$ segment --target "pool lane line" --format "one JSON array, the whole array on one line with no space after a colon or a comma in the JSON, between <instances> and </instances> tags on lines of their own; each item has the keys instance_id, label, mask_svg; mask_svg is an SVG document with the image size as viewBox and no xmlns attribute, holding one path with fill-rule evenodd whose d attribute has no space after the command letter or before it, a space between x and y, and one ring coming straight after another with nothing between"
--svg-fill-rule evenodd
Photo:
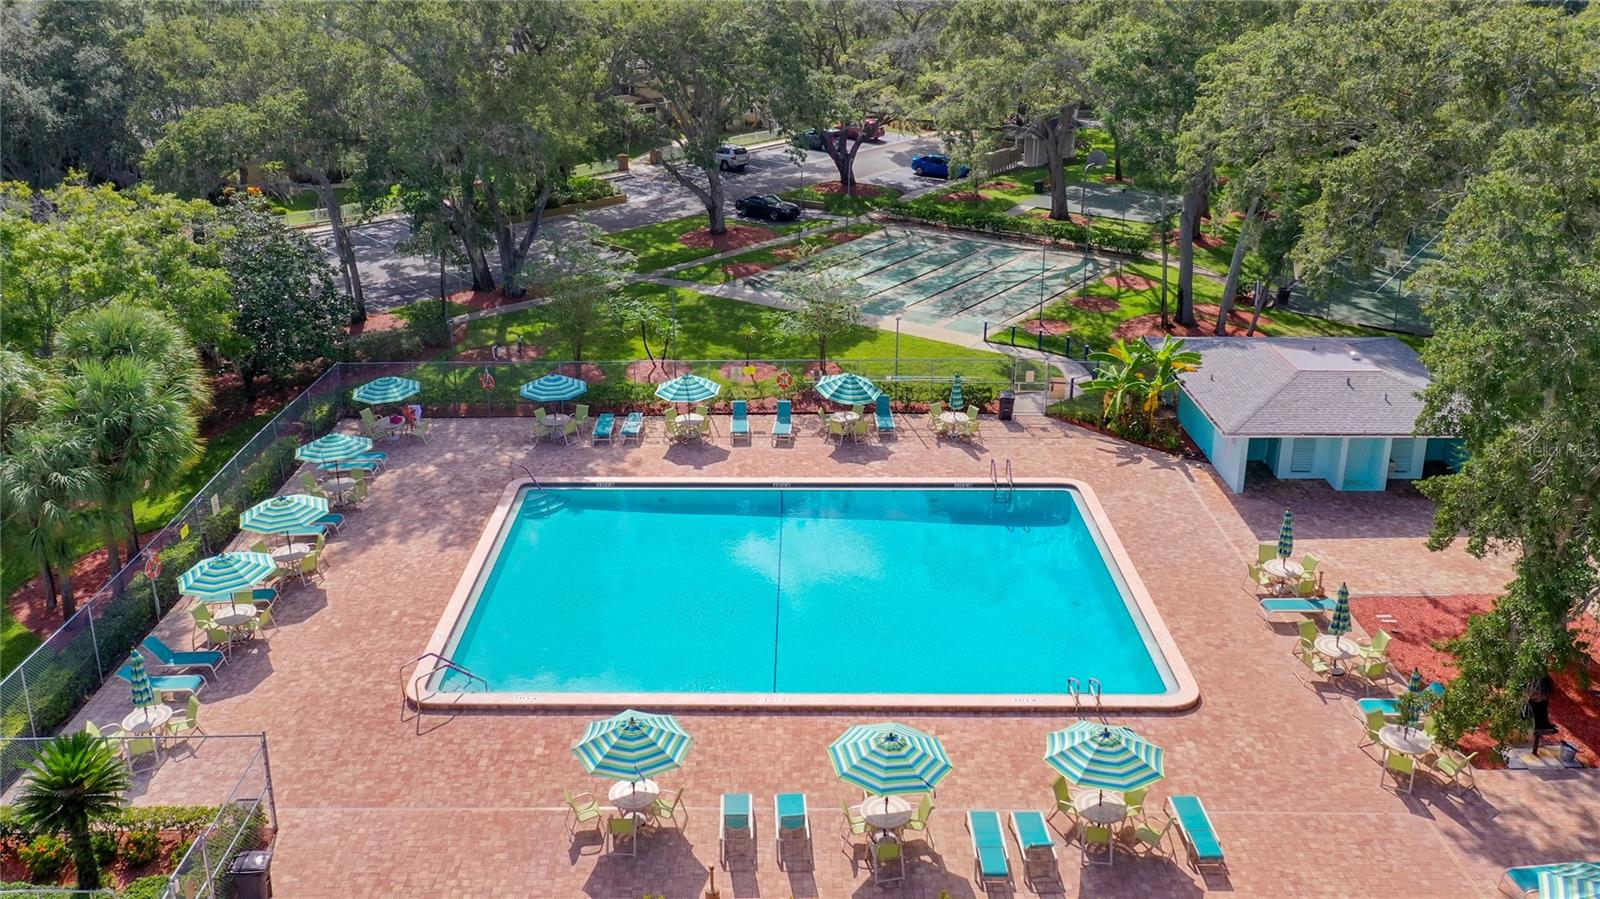
<instances>
[{"instance_id":1,"label":"pool lane line","mask_svg":"<svg viewBox=\"0 0 1600 899\"><path fill-rule=\"evenodd\" d=\"M779 641L781 621L782 569L783 536L784 530L784 492L781 488L777 490L779 503L777 554L777 568L775 580L775 603L772 693L778 693L779 649Z\"/></svg>"}]
</instances>

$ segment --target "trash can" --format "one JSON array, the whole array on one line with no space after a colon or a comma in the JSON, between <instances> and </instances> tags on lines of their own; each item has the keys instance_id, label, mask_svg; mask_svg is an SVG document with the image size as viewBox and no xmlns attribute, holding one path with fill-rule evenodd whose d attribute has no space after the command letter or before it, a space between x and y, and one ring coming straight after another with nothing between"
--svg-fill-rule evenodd
<instances>
[{"instance_id":1,"label":"trash can","mask_svg":"<svg viewBox=\"0 0 1600 899\"><path fill-rule=\"evenodd\" d=\"M270 899L272 892L270 877L272 850L251 850L237 854L229 869L233 887L232 895L238 899Z\"/></svg>"},{"instance_id":2,"label":"trash can","mask_svg":"<svg viewBox=\"0 0 1600 899\"><path fill-rule=\"evenodd\" d=\"M1006 421L1011 421L1013 417L1015 401L1015 392L1008 390L1001 392L998 397L999 409L999 420Z\"/></svg>"},{"instance_id":3,"label":"trash can","mask_svg":"<svg viewBox=\"0 0 1600 899\"><path fill-rule=\"evenodd\" d=\"M1046 182L1042 179L1037 179L1033 181L1033 192L1036 194L1044 194L1046 191Z\"/></svg>"}]
</instances>

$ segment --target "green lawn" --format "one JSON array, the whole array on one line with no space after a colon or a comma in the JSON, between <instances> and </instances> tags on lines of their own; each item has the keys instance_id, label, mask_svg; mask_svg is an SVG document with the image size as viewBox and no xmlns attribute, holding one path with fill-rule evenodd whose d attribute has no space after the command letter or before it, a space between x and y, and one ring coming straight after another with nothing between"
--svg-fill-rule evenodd
<instances>
[{"instance_id":1,"label":"green lawn","mask_svg":"<svg viewBox=\"0 0 1600 899\"><path fill-rule=\"evenodd\" d=\"M33 632L10 616L4 605L0 605L0 676L4 676L29 655L42 641Z\"/></svg>"},{"instance_id":2,"label":"green lawn","mask_svg":"<svg viewBox=\"0 0 1600 899\"><path fill-rule=\"evenodd\" d=\"M435 314L440 302L435 298L420 301L390 310L396 316L409 323L418 316ZM447 315L452 318L473 311L472 307L453 301L446 300L446 307Z\"/></svg>"},{"instance_id":3,"label":"green lawn","mask_svg":"<svg viewBox=\"0 0 1600 899\"><path fill-rule=\"evenodd\" d=\"M604 241L612 246L629 251L634 257L632 269L641 272L650 272L718 253L715 248L687 246L679 240L684 234L706 226L709 220L703 213L618 232L605 237ZM818 220L802 220L790 223L759 223L759 227L765 227L780 234L793 233L824 224ZM745 224L730 219L729 224Z\"/></svg>"},{"instance_id":4,"label":"green lawn","mask_svg":"<svg viewBox=\"0 0 1600 899\"><path fill-rule=\"evenodd\" d=\"M167 524L232 456L271 419L272 414L264 414L242 422L207 440L202 452L186 469L177 482L168 490L141 498L134 505L136 523L141 532L153 531ZM38 574L37 566L26 553L8 545L0 569L0 591L7 597ZM12 645L12 631L22 628L8 618L0 629L0 638L5 640L0 673L20 659ZM74 551L81 556L102 545L98 533L84 535L74 543ZM87 598L100 584L80 583L74 585L80 601ZM22 647L27 638L19 638L18 647Z\"/></svg>"},{"instance_id":5,"label":"green lawn","mask_svg":"<svg viewBox=\"0 0 1600 899\"><path fill-rule=\"evenodd\" d=\"M1125 273L1142 275L1159 283L1147 289L1119 291L1103 282L1097 282L1086 289L1087 295L1116 299L1119 308L1105 312L1086 310L1072 304L1070 299L1060 299L1047 306L1044 315L1045 319L1068 322L1071 326L1070 335L1078 342L1086 341L1097 349L1107 346L1113 341L1112 333L1118 324L1136 316L1160 313L1160 265L1158 261L1132 263L1122 266ZM1264 323L1257 329L1268 336L1395 336L1414 346L1421 346L1421 339L1360 326L1341 323L1281 309L1264 311ZM1223 284L1215 279L1197 276L1194 280L1196 300L1202 304L1220 304ZM1169 311L1175 311L1178 271L1176 265L1169 267Z\"/></svg>"},{"instance_id":6,"label":"green lawn","mask_svg":"<svg viewBox=\"0 0 1600 899\"><path fill-rule=\"evenodd\" d=\"M679 270L672 276L678 279L713 285L726 283L734 279L725 268L734 265L756 263L777 264L789 261L779 254L781 250L798 245L811 246L828 244L828 236L836 231L828 234L814 234L780 246L757 250L713 262L704 263ZM847 230L854 234L863 235L879 230L878 225L851 225Z\"/></svg>"},{"instance_id":7,"label":"green lawn","mask_svg":"<svg viewBox=\"0 0 1600 899\"><path fill-rule=\"evenodd\" d=\"M814 185L782 192L780 196L790 201L820 203L825 211L831 214L846 216L862 215L883 204L897 199L902 193L894 188L879 187L880 193L872 197L857 197L834 193L821 193Z\"/></svg>"},{"instance_id":8,"label":"green lawn","mask_svg":"<svg viewBox=\"0 0 1600 899\"><path fill-rule=\"evenodd\" d=\"M638 282L625 288L631 294L653 298L676 317L680 331L671 348L674 359L728 359L749 357L772 359L805 359L815 356L815 342L778 333L777 325L784 313L768 307L701 294L692 290ZM548 322L547 309L536 307L470 322L461 348L484 347L497 342L504 344L521 336L524 343L543 344ZM862 326L851 335L829 341L829 356L844 359L894 359L895 333ZM901 358L994 360L1005 357L989 352L902 334L900 341ZM638 333L615 331L587 338L584 357L596 360L628 360L647 357ZM557 346L547 355L554 359L570 358L570 347Z\"/></svg>"}]
</instances>

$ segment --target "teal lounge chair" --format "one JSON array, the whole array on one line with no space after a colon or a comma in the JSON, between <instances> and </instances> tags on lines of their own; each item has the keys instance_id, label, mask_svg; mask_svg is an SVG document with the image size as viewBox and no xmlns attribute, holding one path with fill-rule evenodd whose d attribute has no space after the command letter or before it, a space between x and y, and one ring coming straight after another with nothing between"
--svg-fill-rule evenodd
<instances>
[{"instance_id":1,"label":"teal lounge chair","mask_svg":"<svg viewBox=\"0 0 1600 899\"><path fill-rule=\"evenodd\" d=\"M730 429L730 444L735 438L743 436L747 441L752 438L751 426L747 414L747 402L743 400L735 400L732 405L732 419Z\"/></svg>"},{"instance_id":2,"label":"teal lounge chair","mask_svg":"<svg viewBox=\"0 0 1600 899\"><path fill-rule=\"evenodd\" d=\"M1009 888L1011 881L1008 858L998 812L987 810L974 810L967 813L967 827L972 837L975 862L975 880L986 893L994 886Z\"/></svg>"},{"instance_id":3,"label":"teal lounge chair","mask_svg":"<svg viewBox=\"0 0 1600 899\"><path fill-rule=\"evenodd\" d=\"M1281 598L1266 598L1259 601L1259 612L1264 617L1286 614L1312 615L1333 612L1336 600L1328 599Z\"/></svg>"},{"instance_id":4,"label":"teal lounge chair","mask_svg":"<svg viewBox=\"0 0 1600 899\"><path fill-rule=\"evenodd\" d=\"M173 650L153 634L145 637L142 647L155 657L161 667L182 669L191 668L208 668L215 675L217 667L225 661L224 653L212 650L184 652Z\"/></svg>"},{"instance_id":5,"label":"teal lounge chair","mask_svg":"<svg viewBox=\"0 0 1600 899\"><path fill-rule=\"evenodd\" d=\"M755 822L753 808L753 799L751 793L723 793L721 799L721 834L719 842L719 861L724 869L728 868L731 850L739 843L746 842L750 843L753 862L755 839Z\"/></svg>"},{"instance_id":6,"label":"teal lounge chair","mask_svg":"<svg viewBox=\"0 0 1600 899\"><path fill-rule=\"evenodd\" d=\"M781 871L785 866L785 845L803 845L808 856L810 852L811 838L805 793L781 793L774 796L774 812L776 823L776 838L777 866Z\"/></svg>"},{"instance_id":7,"label":"teal lounge chair","mask_svg":"<svg viewBox=\"0 0 1600 899\"><path fill-rule=\"evenodd\" d=\"M875 410L876 428L880 434L894 432L896 427L891 411L888 395L880 395L876 401Z\"/></svg>"},{"instance_id":8,"label":"teal lounge chair","mask_svg":"<svg viewBox=\"0 0 1600 899\"><path fill-rule=\"evenodd\" d=\"M198 694L206 683L200 675L182 675L180 676L150 676L149 680L153 691L159 694L173 693L178 694ZM131 684L132 680L131 668L127 663L117 670L117 676Z\"/></svg>"},{"instance_id":9,"label":"teal lounge chair","mask_svg":"<svg viewBox=\"0 0 1600 899\"><path fill-rule=\"evenodd\" d=\"M595 445L603 441L608 444L612 442L615 423L615 417L613 413L607 412L600 415L597 419L593 430L590 436L590 445Z\"/></svg>"},{"instance_id":10,"label":"teal lounge chair","mask_svg":"<svg viewBox=\"0 0 1600 899\"><path fill-rule=\"evenodd\" d=\"M622 426L622 436L625 443L629 439L633 439L642 444L643 436L643 417L641 412L635 411L629 413Z\"/></svg>"},{"instance_id":11,"label":"teal lounge chair","mask_svg":"<svg viewBox=\"0 0 1600 899\"><path fill-rule=\"evenodd\" d=\"M1499 892L1504 895L1520 899L1538 894L1540 874L1547 872L1559 874L1566 873L1581 875L1592 869L1600 868L1600 860L1586 862L1570 862L1540 865L1515 867L1506 869L1499 885Z\"/></svg>"},{"instance_id":12,"label":"teal lounge chair","mask_svg":"<svg viewBox=\"0 0 1600 899\"><path fill-rule=\"evenodd\" d=\"M321 527L325 533L327 528L331 528L336 532L342 527L346 520L344 515L337 513L329 513L313 521L313 525Z\"/></svg>"},{"instance_id":13,"label":"teal lounge chair","mask_svg":"<svg viewBox=\"0 0 1600 899\"><path fill-rule=\"evenodd\" d=\"M1024 867L1024 877L1026 884L1037 892L1036 883L1040 881L1058 882L1059 878L1055 868L1055 845L1043 813L1032 810L1011 812L1009 817L1012 834L1019 848Z\"/></svg>"},{"instance_id":14,"label":"teal lounge chair","mask_svg":"<svg viewBox=\"0 0 1600 899\"><path fill-rule=\"evenodd\" d=\"M789 440L792 444L794 440L794 434L791 413L791 403L787 400L780 400L777 406L776 418L772 433L772 439L774 443L781 439Z\"/></svg>"},{"instance_id":15,"label":"teal lounge chair","mask_svg":"<svg viewBox=\"0 0 1600 899\"><path fill-rule=\"evenodd\" d=\"M1198 872L1203 866L1226 872L1227 868L1223 850L1210 819L1199 797L1190 795L1175 795L1168 798L1168 809L1178 828L1178 832L1187 850L1190 864Z\"/></svg>"},{"instance_id":16,"label":"teal lounge chair","mask_svg":"<svg viewBox=\"0 0 1600 899\"><path fill-rule=\"evenodd\" d=\"M375 473L380 463L370 460L345 459L334 462L323 462L318 465L318 470L326 472L349 472L358 470Z\"/></svg>"}]
</instances>

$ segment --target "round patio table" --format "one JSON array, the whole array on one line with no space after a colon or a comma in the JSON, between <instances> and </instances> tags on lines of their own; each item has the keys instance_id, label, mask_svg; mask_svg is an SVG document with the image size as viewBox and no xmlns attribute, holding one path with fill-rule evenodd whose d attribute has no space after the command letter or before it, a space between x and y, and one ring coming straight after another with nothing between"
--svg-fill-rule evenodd
<instances>
[{"instance_id":1,"label":"round patio table","mask_svg":"<svg viewBox=\"0 0 1600 899\"><path fill-rule=\"evenodd\" d=\"M1401 725L1385 725L1378 733L1379 741L1388 749L1407 756L1418 756L1426 754L1434 748L1433 739L1420 727L1407 728Z\"/></svg>"},{"instance_id":2,"label":"round patio table","mask_svg":"<svg viewBox=\"0 0 1600 899\"><path fill-rule=\"evenodd\" d=\"M1287 559L1279 558L1274 558L1263 564L1261 570L1274 580L1274 592L1281 595L1289 592L1289 585L1303 577L1304 569L1301 564Z\"/></svg>"},{"instance_id":3,"label":"round patio table","mask_svg":"<svg viewBox=\"0 0 1600 899\"><path fill-rule=\"evenodd\" d=\"M124 731L134 734L143 734L155 732L166 726L173 716L173 710L165 704L158 704L153 706L137 708L124 717L121 723Z\"/></svg>"},{"instance_id":4,"label":"round patio table","mask_svg":"<svg viewBox=\"0 0 1600 899\"><path fill-rule=\"evenodd\" d=\"M881 831L890 831L904 826L913 816L913 809L909 802L898 796L872 796L860 803L860 812L869 826Z\"/></svg>"},{"instance_id":5,"label":"round patio table","mask_svg":"<svg viewBox=\"0 0 1600 899\"><path fill-rule=\"evenodd\" d=\"M310 546L306 544L293 544L274 549L271 554L275 562L281 566L291 566L296 565L310 552Z\"/></svg>"},{"instance_id":6,"label":"round patio table","mask_svg":"<svg viewBox=\"0 0 1600 899\"><path fill-rule=\"evenodd\" d=\"M842 411L840 412L831 413L828 417L830 421L843 424L852 424L860 419L861 415L853 411Z\"/></svg>"},{"instance_id":7,"label":"round patio table","mask_svg":"<svg viewBox=\"0 0 1600 899\"><path fill-rule=\"evenodd\" d=\"M645 810L658 798L660 791L658 784L650 778L636 782L619 781L609 789L608 798L615 807L626 812L635 812Z\"/></svg>"},{"instance_id":8,"label":"round patio table","mask_svg":"<svg viewBox=\"0 0 1600 899\"><path fill-rule=\"evenodd\" d=\"M1081 817L1095 824L1106 825L1118 823L1125 818L1127 809L1125 802L1121 794L1096 790L1080 794L1074 800L1074 806Z\"/></svg>"},{"instance_id":9,"label":"round patio table","mask_svg":"<svg viewBox=\"0 0 1600 899\"><path fill-rule=\"evenodd\" d=\"M353 488L355 482L353 478L341 475L325 478L321 483L322 487L335 493L340 500L349 489Z\"/></svg>"},{"instance_id":10,"label":"round patio table","mask_svg":"<svg viewBox=\"0 0 1600 899\"><path fill-rule=\"evenodd\" d=\"M217 624L230 629L236 629L247 625L256 618L257 612L255 605L235 604L219 607L213 612L213 619Z\"/></svg>"},{"instance_id":11,"label":"round patio table","mask_svg":"<svg viewBox=\"0 0 1600 899\"><path fill-rule=\"evenodd\" d=\"M1333 662L1332 673L1336 676L1342 676L1345 672L1341 662L1359 656L1361 649L1360 645L1350 638L1340 635L1325 634L1316 638L1314 645L1316 651Z\"/></svg>"},{"instance_id":12,"label":"round patio table","mask_svg":"<svg viewBox=\"0 0 1600 899\"><path fill-rule=\"evenodd\" d=\"M674 433L679 436L697 437L700 423L705 420L705 416L694 413L689 413L677 416L670 426Z\"/></svg>"},{"instance_id":13,"label":"round patio table","mask_svg":"<svg viewBox=\"0 0 1600 899\"><path fill-rule=\"evenodd\" d=\"M951 426L966 423L969 419L965 412L947 411L940 414L939 420L947 426Z\"/></svg>"}]
</instances>

